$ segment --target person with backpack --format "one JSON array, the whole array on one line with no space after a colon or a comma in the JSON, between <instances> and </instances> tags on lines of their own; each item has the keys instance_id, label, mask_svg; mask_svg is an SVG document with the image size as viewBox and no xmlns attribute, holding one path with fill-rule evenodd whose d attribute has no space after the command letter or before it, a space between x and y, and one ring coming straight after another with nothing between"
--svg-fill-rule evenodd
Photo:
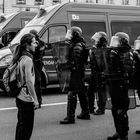
<instances>
[{"instance_id":1,"label":"person with backpack","mask_svg":"<svg viewBox=\"0 0 140 140\"><path fill-rule=\"evenodd\" d=\"M89 120L90 118L89 110L88 101L86 93L86 88L84 84L84 73L85 69L84 66L87 62L88 56L88 51L86 48L85 42L82 36L82 32L81 28L77 27L78 26L74 26L67 32L66 37L66 43L68 46L68 53L66 57L67 61L67 65L69 66L70 72L70 76L68 96L67 111L67 116L63 119L65 120L60 121L60 124L74 124L75 122L75 113L77 102L77 93L80 103L80 105L82 109L81 114L77 116L78 119L82 119Z\"/></svg>"},{"instance_id":2,"label":"person with backpack","mask_svg":"<svg viewBox=\"0 0 140 140\"><path fill-rule=\"evenodd\" d=\"M31 30L30 33L33 33L31 34L35 35L35 37L38 42L38 44L35 50L33 60L34 64L35 74L36 75L35 78L35 88L39 104L39 108L41 108L42 100L42 90L41 85L42 81L41 77L42 79L41 71L42 73L43 64L42 59L44 54L45 48L45 42L42 41L39 37L36 30Z\"/></svg>"},{"instance_id":3,"label":"person with backpack","mask_svg":"<svg viewBox=\"0 0 140 140\"><path fill-rule=\"evenodd\" d=\"M135 67L133 78L134 90L135 88L138 95L138 96L140 100L140 36L138 36L134 43L134 48L133 52L134 60L134 69ZM136 134L140 134L140 130L136 130Z\"/></svg>"},{"instance_id":4,"label":"person with backpack","mask_svg":"<svg viewBox=\"0 0 140 140\"><path fill-rule=\"evenodd\" d=\"M108 46L107 35L105 32L99 31L94 34L91 39L94 43L95 47L93 47L90 51L90 65L92 73L91 76L91 80L89 84L88 93L89 108L91 113L93 113L95 115L103 115L105 112L105 107L107 98L106 89L106 85L104 77L105 72L106 68L106 60L105 62L106 57L105 50L107 47ZM97 92L97 104L98 108L95 112L94 109L95 109L94 105L95 99L95 95Z\"/></svg>"},{"instance_id":5,"label":"person with backpack","mask_svg":"<svg viewBox=\"0 0 140 140\"><path fill-rule=\"evenodd\" d=\"M36 40L34 35L30 33L24 35L23 36L20 40L20 43L16 48L14 53L12 62L13 64L19 61L19 80L21 85L24 85L19 93L16 98L16 105L18 109L18 114L17 116L18 120L16 128L15 140L30 140L32 134L34 121L34 110L38 108L39 107L39 103L38 103L34 85L35 81L35 75L33 61L33 53L34 53L38 43Z\"/></svg>"},{"instance_id":6,"label":"person with backpack","mask_svg":"<svg viewBox=\"0 0 140 140\"><path fill-rule=\"evenodd\" d=\"M130 78L132 73L133 67L133 61L132 57L131 48L129 44L129 35L123 32L119 32L112 36L110 46L109 54L108 58L109 74L110 76L108 80L109 86L109 91L111 99L112 107L112 114L114 121L116 132L113 136L110 136L106 139L109 140L128 140L128 137L129 125L127 112L129 108L129 103L128 90L130 82Z\"/></svg>"}]
</instances>

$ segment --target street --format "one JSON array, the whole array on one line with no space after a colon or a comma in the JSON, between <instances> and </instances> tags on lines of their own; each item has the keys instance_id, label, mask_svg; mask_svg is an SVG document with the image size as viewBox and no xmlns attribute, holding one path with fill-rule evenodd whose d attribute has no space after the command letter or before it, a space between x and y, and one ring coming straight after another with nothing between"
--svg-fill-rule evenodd
<instances>
[{"instance_id":1,"label":"street","mask_svg":"<svg viewBox=\"0 0 140 140\"><path fill-rule=\"evenodd\" d=\"M110 110L106 110L106 111L105 115L97 116L91 115L91 120L80 120L76 119L76 124L64 125L60 125L59 122L61 120L66 116L66 104L67 98L66 94L63 94L57 93L55 94L51 94L43 95L43 104L41 109L36 110L35 115L35 119L34 128L31 140L106 140L107 136L112 135L115 131L113 123L112 115ZM4 97L0 97L0 136L0 140L14 140L17 118L17 110L15 107L15 103L14 98ZM130 110L128 114L129 116L129 124L130 128L129 135L129 140L139 140L140 136L135 134L135 130L140 128L140 108L135 108L137 109ZM80 108L79 103L78 103L76 111L77 116L80 112Z\"/></svg>"}]
</instances>

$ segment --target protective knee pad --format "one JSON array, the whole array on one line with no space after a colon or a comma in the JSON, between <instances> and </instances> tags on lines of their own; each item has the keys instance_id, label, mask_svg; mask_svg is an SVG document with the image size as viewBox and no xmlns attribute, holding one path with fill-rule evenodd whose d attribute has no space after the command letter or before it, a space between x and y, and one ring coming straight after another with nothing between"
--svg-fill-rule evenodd
<instances>
[{"instance_id":1,"label":"protective knee pad","mask_svg":"<svg viewBox=\"0 0 140 140\"><path fill-rule=\"evenodd\" d=\"M70 118L74 118L75 114L75 110L77 105L77 97L73 92L69 92L68 94L68 98L67 111L67 116Z\"/></svg>"},{"instance_id":2,"label":"protective knee pad","mask_svg":"<svg viewBox=\"0 0 140 140\"><path fill-rule=\"evenodd\" d=\"M118 129L120 136L124 136L128 135L129 126L128 121L128 117L127 112L122 110L121 112L118 112Z\"/></svg>"},{"instance_id":3,"label":"protective knee pad","mask_svg":"<svg viewBox=\"0 0 140 140\"><path fill-rule=\"evenodd\" d=\"M77 102L77 94L76 96L75 92L70 91L69 93L68 91L68 100L76 100Z\"/></svg>"}]
</instances>

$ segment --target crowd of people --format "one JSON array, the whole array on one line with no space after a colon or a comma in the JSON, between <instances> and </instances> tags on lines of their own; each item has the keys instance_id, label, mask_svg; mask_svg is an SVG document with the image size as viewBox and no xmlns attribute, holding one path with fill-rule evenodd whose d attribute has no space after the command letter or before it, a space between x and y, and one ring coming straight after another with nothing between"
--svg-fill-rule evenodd
<instances>
[{"instance_id":1,"label":"crowd of people","mask_svg":"<svg viewBox=\"0 0 140 140\"><path fill-rule=\"evenodd\" d=\"M81 113L77 115L77 119L90 120L90 114L101 115L105 114L105 110L107 98L107 93L110 96L112 105L112 115L114 120L114 124L116 131L114 135L108 137L107 140L128 140L129 125L127 112L129 108L129 101L128 92L130 85L134 87L137 91L137 92L140 97L140 88L139 84L140 78L139 79L140 71L140 37L137 38L134 45L132 49L129 43L130 40L128 34L123 32L119 32L112 36L110 44L109 44L107 36L105 32L100 31L95 33L91 38L93 45L90 49L86 47L86 43L82 35L82 31L80 27L73 26L67 32L66 36L67 54L66 58L67 62L67 67L70 71L70 75L68 91L67 108L67 114L65 118L59 122L62 124L75 124L75 112L77 104L77 96L78 96L81 108ZM20 43L16 48L13 59L12 63L14 64L15 62L20 61L20 83L26 83L16 98L16 103L18 110L18 114L17 116L18 120L16 129L16 133L15 140L30 140L32 134L34 121L34 110L41 107L42 101L41 92L41 72L43 65L42 61L43 53L46 48L44 42L40 40L36 30L31 30L30 33L26 34L21 38ZM85 87L85 65L89 64L91 69L91 74L88 88ZM95 99L97 99L97 110L95 107ZM139 130L135 133L140 134Z\"/></svg>"}]
</instances>

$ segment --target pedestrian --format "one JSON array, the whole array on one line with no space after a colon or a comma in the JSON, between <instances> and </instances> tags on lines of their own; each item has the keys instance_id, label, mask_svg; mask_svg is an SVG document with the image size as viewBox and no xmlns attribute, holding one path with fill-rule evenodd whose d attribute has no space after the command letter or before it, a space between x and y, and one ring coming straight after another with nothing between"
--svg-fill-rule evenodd
<instances>
[{"instance_id":1,"label":"pedestrian","mask_svg":"<svg viewBox=\"0 0 140 140\"><path fill-rule=\"evenodd\" d=\"M134 68L135 68L133 78L134 88L135 88L139 98L140 100L140 36L135 40L134 47L133 55L134 57L134 63L135 61L134 65L135 63ZM136 130L136 134L140 134L140 130Z\"/></svg>"},{"instance_id":2,"label":"pedestrian","mask_svg":"<svg viewBox=\"0 0 140 140\"><path fill-rule=\"evenodd\" d=\"M13 57L13 64L19 61L19 69L20 73L19 77L21 85L25 85L21 90L19 94L16 98L16 105L18 109L18 114L17 116L18 120L16 128L15 140L30 140L32 134L34 121L34 110L38 108L39 104L37 100L37 98L34 86L35 78L34 68L33 63L33 54L35 50L35 47L37 47L37 42L34 35L29 33L24 35L23 36L20 41L20 45L17 46Z\"/></svg>"},{"instance_id":3,"label":"pedestrian","mask_svg":"<svg viewBox=\"0 0 140 140\"><path fill-rule=\"evenodd\" d=\"M36 75L35 78L35 89L37 96L39 104L39 108L41 108L42 100L42 89L41 85L42 81L42 74L43 64L42 59L45 52L45 42L44 42L40 39L36 30L32 30L29 32L33 34L34 36L35 34L35 39L37 40L38 44L35 50L33 60L34 64L35 74Z\"/></svg>"},{"instance_id":4,"label":"pedestrian","mask_svg":"<svg viewBox=\"0 0 140 140\"><path fill-rule=\"evenodd\" d=\"M109 88L112 106L112 114L114 121L116 132L113 136L110 136L106 139L111 140L128 140L128 137L129 125L127 112L129 108L129 102L128 91L130 79L129 79L132 72L132 66L133 61L132 59L131 48L129 44L129 35L123 32L119 32L114 35L111 40L110 47L109 60L108 64L110 77L109 82Z\"/></svg>"},{"instance_id":5,"label":"pedestrian","mask_svg":"<svg viewBox=\"0 0 140 140\"><path fill-rule=\"evenodd\" d=\"M84 66L87 62L88 55L88 51L86 48L85 42L82 36L82 32L81 28L74 26L67 32L66 36L66 40L69 50L68 49L68 54L66 57L67 61L67 65L70 66L70 78L69 85L67 109L67 114L66 118L63 119L65 120L60 121L60 124L71 124L75 123L75 113L77 102L77 93L80 103L80 105L82 109L81 114L77 116L78 119L82 119L89 120L90 118L88 103L87 99L86 90L84 83L84 74L85 70Z\"/></svg>"},{"instance_id":6,"label":"pedestrian","mask_svg":"<svg viewBox=\"0 0 140 140\"><path fill-rule=\"evenodd\" d=\"M94 114L95 115L103 115L105 113L105 109L107 97L106 92L106 85L104 77L104 74L106 69L105 52L105 48L107 48L108 44L107 38L107 34L104 32L103 32L99 31L101 32L97 32L92 36L91 40L93 41L94 45L94 46L90 51L90 57L91 75L91 79L88 90L88 96L89 106L90 112ZM95 106L95 94L97 94L97 103L98 109L95 111L94 112Z\"/></svg>"}]
</instances>

